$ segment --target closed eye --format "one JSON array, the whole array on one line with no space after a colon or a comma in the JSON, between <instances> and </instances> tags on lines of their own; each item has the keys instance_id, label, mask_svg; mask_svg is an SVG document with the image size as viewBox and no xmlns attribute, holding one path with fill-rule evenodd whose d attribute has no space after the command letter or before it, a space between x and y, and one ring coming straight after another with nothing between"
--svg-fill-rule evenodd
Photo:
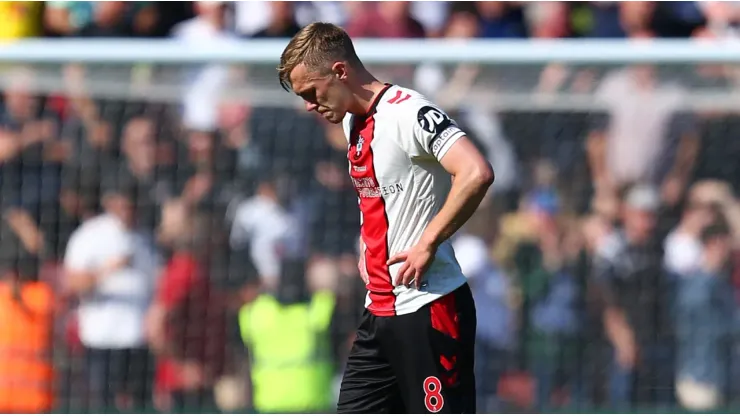
<instances>
[{"instance_id":1,"label":"closed eye","mask_svg":"<svg viewBox=\"0 0 740 416\"><path fill-rule=\"evenodd\" d=\"M316 104L316 92L315 88L310 88L312 89L300 92L297 92L298 97L299 96L305 101L309 103Z\"/></svg>"}]
</instances>

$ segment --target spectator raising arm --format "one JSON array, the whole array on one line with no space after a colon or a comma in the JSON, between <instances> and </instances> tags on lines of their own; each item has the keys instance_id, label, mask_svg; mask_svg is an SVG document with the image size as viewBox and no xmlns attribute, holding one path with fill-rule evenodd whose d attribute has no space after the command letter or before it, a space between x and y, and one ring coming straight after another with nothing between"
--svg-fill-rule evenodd
<instances>
[{"instance_id":1,"label":"spectator raising arm","mask_svg":"<svg viewBox=\"0 0 740 416\"><path fill-rule=\"evenodd\" d=\"M680 126L680 131L677 132L679 141L673 164L662 185L661 194L663 201L670 206L675 205L680 199L684 192L693 171L699 148L699 138L694 128L689 123L689 126ZM691 116L682 114L678 114L676 118L684 120L690 120Z\"/></svg>"}]
</instances>

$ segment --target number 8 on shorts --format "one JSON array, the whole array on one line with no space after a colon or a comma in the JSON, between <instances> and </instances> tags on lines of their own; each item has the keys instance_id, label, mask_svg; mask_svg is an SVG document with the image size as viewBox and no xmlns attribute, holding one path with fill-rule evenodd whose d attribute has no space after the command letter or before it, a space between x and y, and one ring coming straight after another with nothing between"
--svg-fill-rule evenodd
<instances>
[{"instance_id":1,"label":"number 8 on shorts","mask_svg":"<svg viewBox=\"0 0 740 416\"><path fill-rule=\"evenodd\" d=\"M425 379L423 387L425 395L425 406L429 412L436 413L440 411L444 406L444 399L442 395L442 385L440 381L437 377L431 376Z\"/></svg>"}]
</instances>

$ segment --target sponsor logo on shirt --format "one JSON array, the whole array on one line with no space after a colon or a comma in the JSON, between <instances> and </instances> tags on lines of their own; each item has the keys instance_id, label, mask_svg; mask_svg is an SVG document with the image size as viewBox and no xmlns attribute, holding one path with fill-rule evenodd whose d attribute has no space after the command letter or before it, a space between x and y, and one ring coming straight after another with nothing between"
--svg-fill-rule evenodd
<instances>
[{"instance_id":1,"label":"sponsor logo on shirt","mask_svg":"<svg viewBox=\"0 0 740 416\"><path fill-rule=\"evenodd\" d=\"M404 191L403 185L400 183L396 183L388 185L379 186L373 178L351 178L354 185L358 193L361 198L375 198L389 196L398 194Z\"/></svg>"},{"instance_id":2,"label":"sponsor logo on shirt","mask_svg":"<svg viewBox=\"0 0 740 416\"><path fill-rule=\"evenodd\" d=\"M432 134L437 134L443 131L450 126L451 122L450 118L442 111L431 106L424 106L417 112L417 120L421 128L425 131Z\"/></svg>"}]
</instances>

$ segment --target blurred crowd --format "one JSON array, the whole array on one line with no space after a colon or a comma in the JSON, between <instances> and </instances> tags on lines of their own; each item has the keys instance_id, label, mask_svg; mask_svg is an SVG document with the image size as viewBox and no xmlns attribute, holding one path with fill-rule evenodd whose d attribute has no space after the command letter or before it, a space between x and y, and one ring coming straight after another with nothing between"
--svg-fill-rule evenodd
<instances>
[{"instance_id":1,"label":"blurred crowd","mask_svg":"<svg viewBox=\"0 0 740 416\"><path fill-rule=\"evenodd\" d=\"M740 11L735 4L720 2L517 2L511 1L443 2L337 2L262 2L258 1L222 2L79 2L56 1L38 2L10 1L1 4L0 15L3 21L0 37L7 39L23 37L53 36L76 37L157 37L170 36L175 26L194 17L204 8L221 8L225 13L217 17L215 13L209 14L208 21L224 20L223 31L232 36L255 38L270 38L291 36L303 25L319 20L342 25L355 37L400 38L444 37L517 38L562 38L579 37L614 38L655 36L660 37L689 37L705 29L721 36L733 36L740 19ZM190 29L206 36L214 34L204 25L191 25Z\"/></svg>"},{"instance_id":2,"label":"blurred crowd","mask_svg":"<svg viewBox=\"0 0 740 416\"><path fill-rule=\"evenodd\" d=\"M221 98L233 68L217 65L182 68L182 97L174 101L111 97L89 85L97 69L73 64L51 69L38 66L3 68L0 126L0 411L196 411L331 412L339 378L366 294L357 270L358 211L355 191L346 172L346 141L340 128L294 106L271 106ZM727 65L686 65L676 72L649 65L571 68L554 64L538 68L529 92L574 92L594 96L602 106L588 109L487 109L466 105L464 97L479 82L491 87L508 83L494 77L527 78L527 72L503 73L460 64L457 68L382 68L387 80L417 88L445 107L490 160L497 174L492 191L468 225L454 237L454 248L476 298L479 327L476 356L479 410L491 413L514 410L676 408L710 410L737 403L740 368L737 309L740 304L740 147L730 140L740 131L740 111L688 110L685 105L697 90L730 92L737 88L737 70ZM563 38L568 37L733 37L740 13L735 4L714 2L382 2L244 2L0 2L0 37L175 37L187 42L207 39L289 37L311 20L340 23L355 37ZM49 71L58 72L60 85L44 90Z\"/></svg>"}]
</instances>

